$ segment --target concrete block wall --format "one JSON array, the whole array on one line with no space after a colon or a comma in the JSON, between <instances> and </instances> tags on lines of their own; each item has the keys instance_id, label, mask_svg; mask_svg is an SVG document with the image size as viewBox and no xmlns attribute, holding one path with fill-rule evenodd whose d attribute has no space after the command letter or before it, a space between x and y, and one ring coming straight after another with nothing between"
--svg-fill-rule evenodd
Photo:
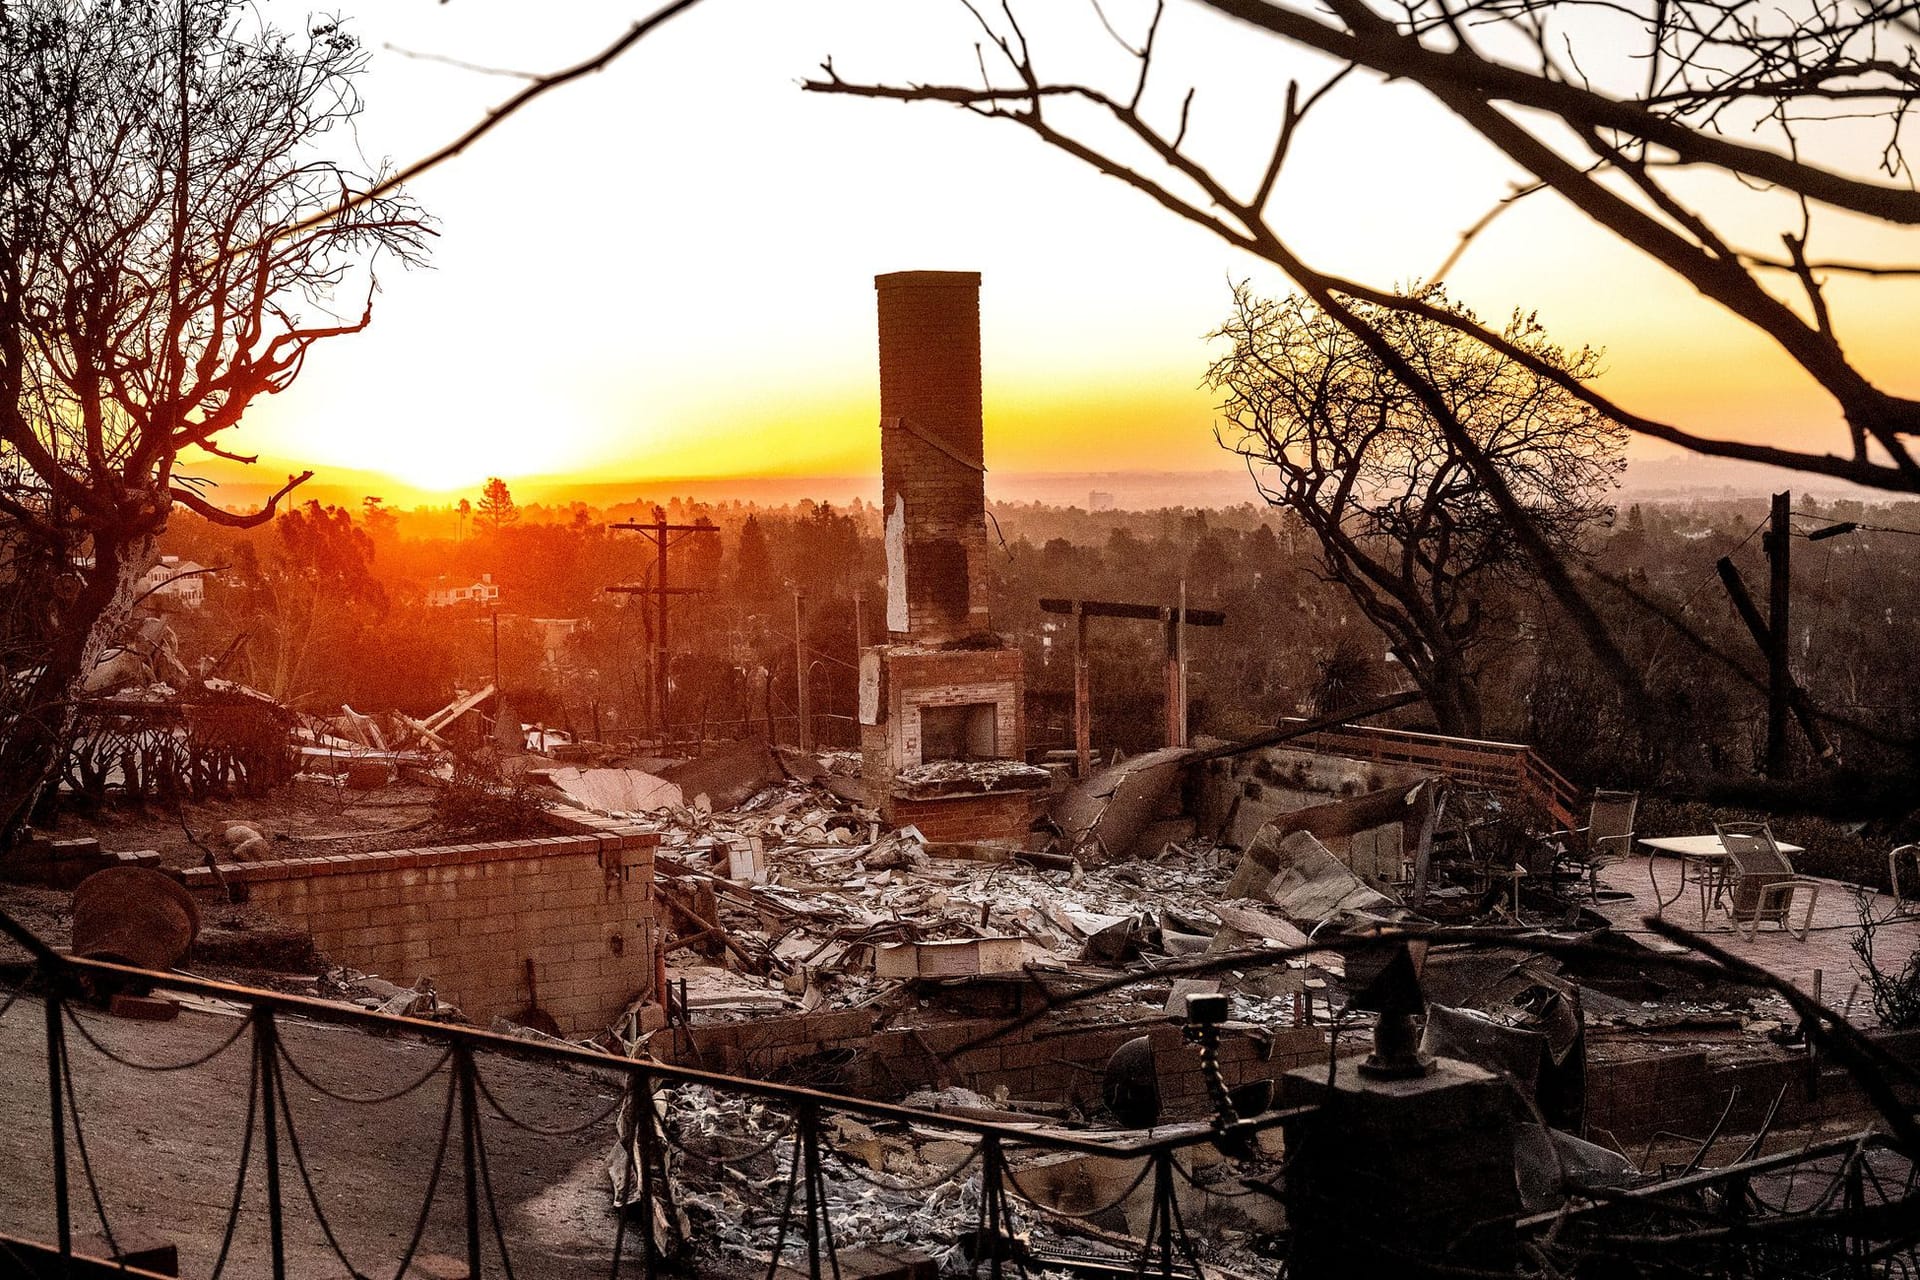
<instances>
[{"instance_id":1,"label":"concrete block wall","mask_svg":"<svg viewBox=\"0 0 1920 1280\"><path fill-rule=\"evenodd\" d=\"M960 1085L991 1097L1002 1087L1013 1100L1071 1101L1090 1111L1099 1109L1102 1072L1108 1058L1122 1044L1143 1034L1152 1038L1166 1119L1192 1119L1211 1113L1197 1049L1183 1043L1180 1026L1167 1018L1150 1018L1091 1028L1028 1028L961 1053L962 1046L985 1035L995 1024L982 1019L908 1028L878 1027L872 1010L846 1010L832 1013L710 1024L655 1037L653 1052L676 1062L763 1079L821 1053L847 1057L830 1086L866 1096L897 1097L917 1089ZM1230 1088L1259 1079L1275 1079L1289 1069L1327 1061L1327 1033L1321 1028L1258 1030L1230 1025L1222 1030L1221 1068ZM1356 1044L1345 1053L1365 1052L1365 1044Z\"/></svg>"},{"instance_id":2,"label":"concrete block wall","mask_svg":"<svg viewBox=\"0 0 1920 1280\"><path fill-rule=\"evenodd\" d=\"M1763 1123L1779 1097L1776 1129L1819 1123L1873 1123L1878 1116L1869 1097L1851 1073L1826 1058L1786 1052L1736 1063L1700 1050L1683 1050L1611 1062L1589 1061L1586 1076L1586 1127L1600 1141L1608 1135L1630 1146L1664 1130L1703 1139L1727 1112L1725 1133L1752 1133ZM1869 1032L1877 1047L1910 1067L1920 1067L1920 1031Z\"/></svg>"},{"instance_id":3,"label":"concrete block wall","mask_svg":"<svg viewBox=\"0 0 1920 1280\"><path fill-rule=\"evenodd\" d=\"M897 496L904 500L909 639L942 640L990 629L984 509L983 431L978 272L912 271L876 275L881 415L885 428L882 441L883 509L892 513Z\"/></svg>"},{"instance_id":4,"label":"concrete block wall","mask_svg":"<svg viewBox=\"0 0 1920 1280\"><path fill-rule=\"evenodd\" d=\"M538 1004L569 1034L591 1034L611 1024L635 997L652 992L659 939L653 883L656 834L570 836L226 865L218 873L255 905L311 934L322 955L404 985L430 976L439 995L480 1026L529 1002L526 963L532 960ZM196 868L183 873L189 889L218 890L213 869Z\"/></svg>"}]
</instances>

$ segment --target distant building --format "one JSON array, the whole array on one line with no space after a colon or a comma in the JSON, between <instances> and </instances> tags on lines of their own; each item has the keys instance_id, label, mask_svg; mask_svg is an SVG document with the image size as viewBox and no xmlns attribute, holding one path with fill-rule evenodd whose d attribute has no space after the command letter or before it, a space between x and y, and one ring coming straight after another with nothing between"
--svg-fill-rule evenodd
<instances>
[{"instance_id":1,"label":"distant building","mask_svg":"<svg viewBox=\"0 0 1920 1280\"><path fill-rule=\"evenodd\" d=\"M205 567L175 555L163 555L140 580L139 593L159 605L199 610L205 604L205 584L208 571Z\"/></svg>"},{"instance_id":2,"label":"distant building","mask_svg":"<svg viewBox=\"0 0 1920 1280\"><path fill-rule=\"evenodd\" d=\"M1114 497L1111 492L1092 490L1088 496L1088 509L1092 512L1111 510L1114 506Z\"/></svg>"},{"instance_id":3,"label":"distant building","mask_svg":"<svg viewBox=\"0 0 1920 1280\"><path fill-rule=\"evenodd\" d=\"M444 576L437 579L434 586L427 592L426 603L428 607L450 607L469 604L482 605L492 605L498 602L500 593L498 585L494 583L490 573L485 573L478 582L467 584L454 584Z\"/></svg>"}]
</instances>

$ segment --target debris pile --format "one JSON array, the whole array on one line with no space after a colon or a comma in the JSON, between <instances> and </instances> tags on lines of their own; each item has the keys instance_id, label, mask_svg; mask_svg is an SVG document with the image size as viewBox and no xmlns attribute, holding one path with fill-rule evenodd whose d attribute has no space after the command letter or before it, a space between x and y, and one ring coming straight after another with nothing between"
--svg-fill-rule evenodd
<instances>
[{"instance_id":1,"label":"debris pile","mask_svg":"<svg viewBox=\"0 0 1920 1280\"><path fill-rule=\"evenodd\" d=\"M881 1245L909 1246L932 1253L942 1275L970 1270L984 1191L980 1140L969 1131L828 1113L820 1119L819 1145L825 1200L837 1251ZM673 1194L688 1237L721 1256L767 1265L788 1211L787 1262L804 1266L797 1197L789 1203L789 1186L796 1177L798 1136L790 1114L761 1100L690 1085L663 1090L655 1100ZM1014 1143L1004 1145L1012 1220L1009 1243L1032 1265L1064 1254L1111 1266L1130 1266L1152 1211L1153 1184L1145 1157L1072 1154ZM1278 1171L1277 1149L1270 1146L1231 1166L1204 1144L1180 1153L1176 1190L1183 1222L1202 1255L1219 1265L1263 1271L1261 1248L1285 1223L1275 1198L1248 1192L1242 1180L1274 1177ZM911 1094L903 1101L919 1110L991 1121L1044 1136L1068 1132L1029 1115L1005 1110L978 1093L958 1087ZM614 1190L629 1205L639 1200L618 1157L608 1163ZM1139 1131L1110 1131L1116 1143L1143 1137Z\"/></svg>"}]
</instances>

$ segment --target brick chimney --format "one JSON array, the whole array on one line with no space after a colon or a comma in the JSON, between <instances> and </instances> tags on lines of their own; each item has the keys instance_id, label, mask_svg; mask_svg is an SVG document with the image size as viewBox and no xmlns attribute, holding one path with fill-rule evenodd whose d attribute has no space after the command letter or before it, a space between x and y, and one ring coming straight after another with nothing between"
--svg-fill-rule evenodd
<instances>
[{"instance_id":1,"label":"brick chimney","mask_svg":"<svg viewBox=\"0 0 1920 1280\"><path fill-rule=\"evenodd\" d=\"M935 644L990 630L987 590L979 301L980 274L975 272L913 271L876 275L882 430L882 473L888 573L887 627L897 641Z\"/></svg>"}]
</instances>

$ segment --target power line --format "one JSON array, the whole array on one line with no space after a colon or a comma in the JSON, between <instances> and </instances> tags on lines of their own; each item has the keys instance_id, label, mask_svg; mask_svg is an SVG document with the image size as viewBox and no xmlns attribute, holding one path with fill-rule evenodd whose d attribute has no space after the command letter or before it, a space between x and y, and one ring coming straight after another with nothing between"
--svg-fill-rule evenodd
<instances>
[{"instance_id":1,"label":"power line","mask_svg":"<svg viewBox=\"0 0 1920 1280\"><path fill-rule=\"evenodd\" d=\"M1834 521L1832 517L1796 511L1790 514L1798 518L1826 522L1826 527L1805 533L1796 532L1796 536L1817 540L1855 532L1873 532L1920 537L1920 531L1887 526L1881 526L1853 520Z\"/></svg>"}]
</instances>

